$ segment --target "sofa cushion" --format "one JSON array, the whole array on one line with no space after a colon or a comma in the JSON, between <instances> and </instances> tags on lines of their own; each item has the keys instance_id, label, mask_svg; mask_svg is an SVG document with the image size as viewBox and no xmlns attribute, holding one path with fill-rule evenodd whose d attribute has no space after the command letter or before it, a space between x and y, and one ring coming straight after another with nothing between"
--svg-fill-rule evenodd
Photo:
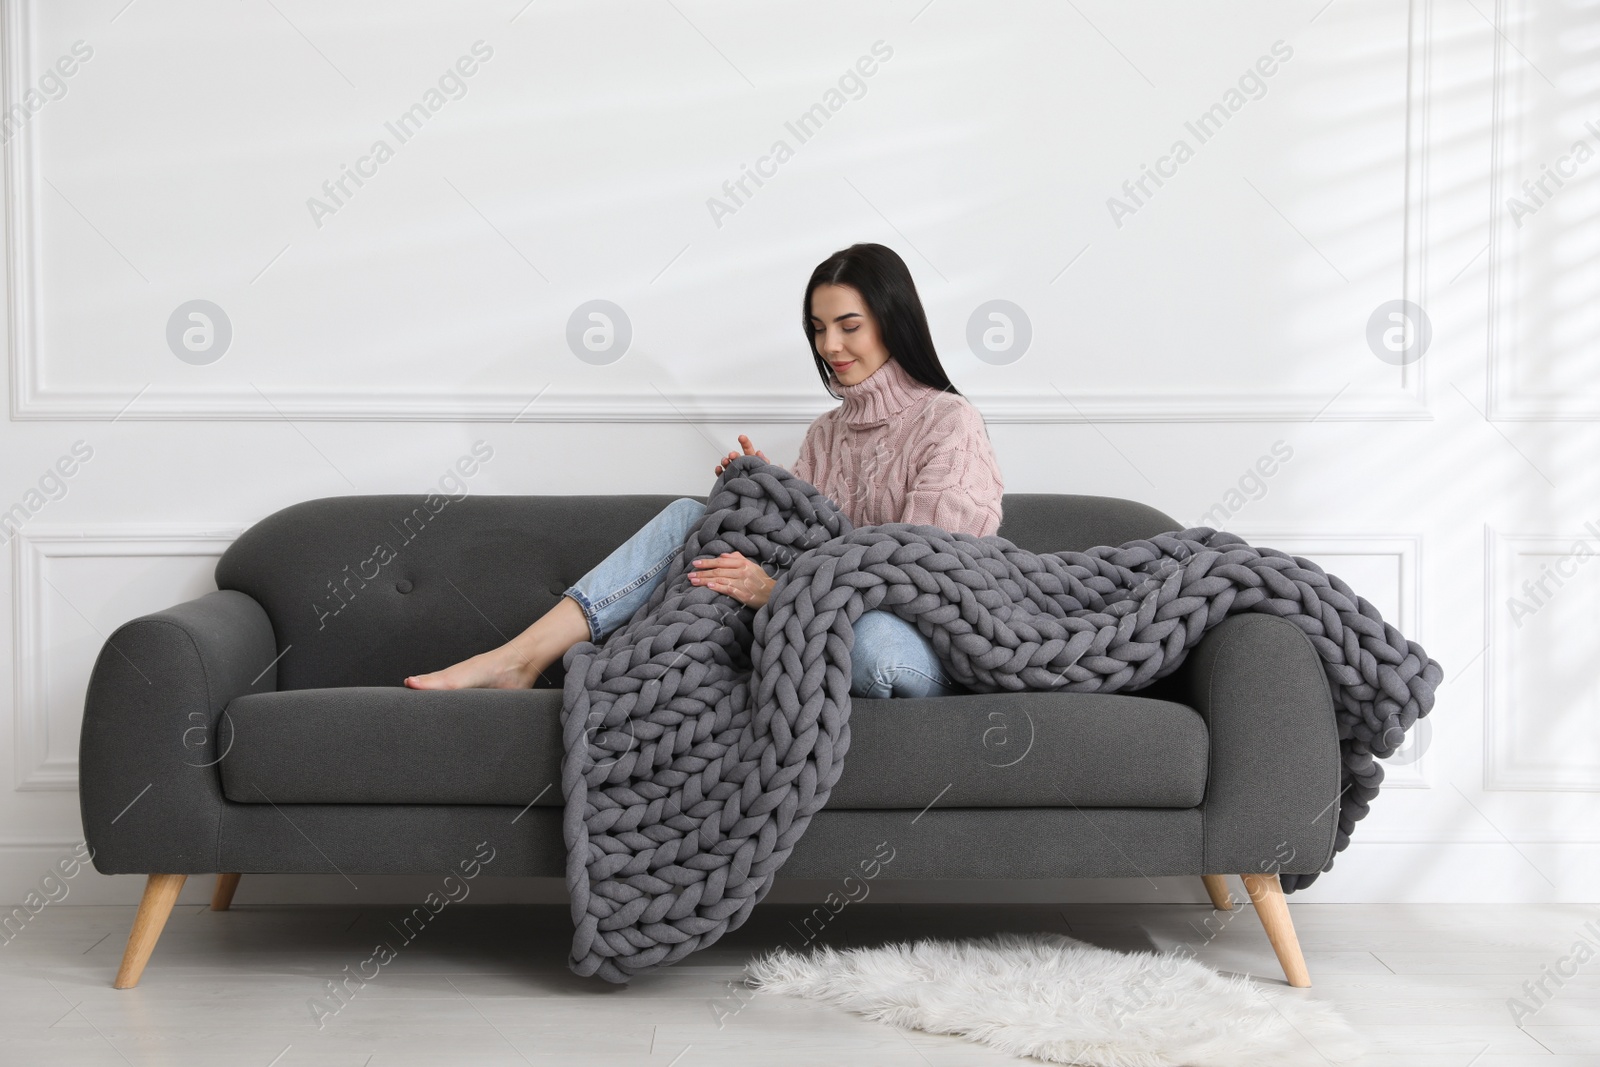
<instances>
[{"instance_id":1,"label":"sofa cushion","mask_svg":"<svg viewBox=\"0 0 1600 1067\"><path fill-rule=\"evenodd\" d=\"M940 807L1101 807L1188 808L1202 803L1208 764L1208 736L1202 716L1183 704L1136 695L1051 692L1022 692L852 701L849 751L827 807L839 809L923 809L936 801ZM560 806L561 692L555 689L419 691L401 687L348 687L244 695L229 703L217 738L225 753L218 766L226 798L241 803L479 804Z\"/></svg>"},{"instance_id":2,"label":"sofa cushion","mask_svg":"<svg viewBox=\"0 0 1600 1067\"><path fill-rule=\"evenodd\" d=\"M436 670L503 643L549 611L567 589L676 498L672 494L503 495L454 493L340 495L296 503L257 521L226 549L214 570L217 587L247 593L266 610L282 655L266 676L278 690L360 686L402 686L405 676ZM1123 499L1061 494L1005 493L999 535L1032 552L1076 550L1148 537L1184 526L1153 508ZM546 672L550 687L561 688L565 671L559 661Z\"/></svg>"}]
</instances>

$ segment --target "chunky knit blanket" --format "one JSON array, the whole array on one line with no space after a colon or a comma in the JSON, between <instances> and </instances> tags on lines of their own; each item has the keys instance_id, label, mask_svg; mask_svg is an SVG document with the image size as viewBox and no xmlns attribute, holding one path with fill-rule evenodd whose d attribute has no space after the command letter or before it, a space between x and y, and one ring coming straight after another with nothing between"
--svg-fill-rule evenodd
<instances>
[{"instance_id":1,"label":"chunky knit blanket","mask_svg":"<svg viewBox=\"0 0 1600 1067\"><path fill-rule=\"evenodd\" d=\"M981 538L928 525L893 523L854 529L837 504L808 483L754 455L736 458L713 485L704 515L646 605L602 644L579 642L564 657L562 785L568 890L575 930L569 964L578 973L615 981L680 959L743 924L838 779L848 745L853 624L862 612L883 608L918 624L953 677L973 692L1044 689L1103 693L1136 690L1174 671L1210 627L1239 612L1264 611L1290 619L1305 631L1322 659L1336 708L1343 769L1336 851L1344 848L1383 780L1376 758L1393 753L1417 718L1431 711L1442 668L1339 580L1312 563L1204 526L1082 552L1031 553L996 535ZM779 582L759 611L688 580L689 560L735 551L757 562ZM1282 876L1286 890L1308 885L1314 875Z\"/></svg>"}]
</instances>

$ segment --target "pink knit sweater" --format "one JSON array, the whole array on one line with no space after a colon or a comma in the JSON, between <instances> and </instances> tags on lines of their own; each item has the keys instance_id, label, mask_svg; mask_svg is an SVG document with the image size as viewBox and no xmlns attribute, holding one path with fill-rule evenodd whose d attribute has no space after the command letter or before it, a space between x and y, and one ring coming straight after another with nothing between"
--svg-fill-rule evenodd
<instances>
[{"instance_id":1,"label":"pink knit sweater","mask_svg":"<svg viewBox=\"0 0 1600 1067\"><path fill-rule=\"evenodd\" d=\"M869 377L854 385L837 385L845 400L820 416L808 428L792 472L832 498L856 527L893 522L934 525L950 531L985 536L996 533L1001 522L1002 476L980 414L964 397L928 386L911 377L892 357Z\"/></svg>"}]
</instances>

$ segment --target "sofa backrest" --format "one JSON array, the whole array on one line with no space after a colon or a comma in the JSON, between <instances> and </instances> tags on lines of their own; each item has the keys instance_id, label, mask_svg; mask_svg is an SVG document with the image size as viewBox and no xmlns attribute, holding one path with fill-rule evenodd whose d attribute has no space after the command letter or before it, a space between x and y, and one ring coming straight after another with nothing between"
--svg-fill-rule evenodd
<instances>
[{"instance_id":1,"label":"sofa backrest","mask_svg":"<svg viewBox=\"0 0 1600 1067\"><path fill-rule=\"evenodd\" d=\"M278 641L279 690L356 686L400 686L405 676L435 670L504 642L544 614L576 580L675 498L672 494L468 496L458 500L436 495L329 496L292 505L255 522L224 553L214 570L217 587L245 592L264 606ZM1051 494L1006 494L999 534L1032 551L1082 550L1100 544L1117 544L1181 527L1148 505L1112 498ZM549 685L561 684L559 663L545 679Z\"/></svg>"}]
</instances>

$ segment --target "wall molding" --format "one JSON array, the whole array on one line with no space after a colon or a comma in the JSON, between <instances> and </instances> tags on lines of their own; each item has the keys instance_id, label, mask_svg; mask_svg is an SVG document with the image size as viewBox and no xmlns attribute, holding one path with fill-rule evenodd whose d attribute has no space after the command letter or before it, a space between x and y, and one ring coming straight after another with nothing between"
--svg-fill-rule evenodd
<instances>
[{"instance_id":1,"label":"wall molding","mask_svg":"<svg viewBox=\"0 0 1600 1067\"><path fill-rule=\"evenodd\" d=\"M1486 338L1487 416L1492 421L1600 421L1600 392L1533 394L1519 393L1515 387L1514 298L1506 275L1516 270L1517 257L1512 244L1515 232L1504 208L1507 190L1517 188L1507 161L1512 154L1510 121L1517 97L1508 80L1506 50L1510 42L1504 17L1506 4L1495 4L1491 91L1489 193L1491 216L1487 260L1488 288ZM1525 66L1518 67L1518 78L1527 82ZM1519 56L1512 63L1526 64Z\"/></svg>"},{"instance_id":2,"label":"wall molding","mask_svg":"<svg viewBox=\"0 0 1600 1067\"><path fill-rule=\"evenodd\" d=\"M1485 524L1485 590L1484 789L1495 790L1600 792L1600 765L1589 771L1524 764L1515 757L1509 720L1514 702L1510 686L1510 623L1503 605L1513 591L1511 580L1516 555L1546 555L1563 558L1577 540L1593 542L1593 535L1583 532L1567 535L1506 533Z\"/></svg>"},{"instance_id":3,"label":"wall molding","mask_svg":"<svg viewBox=\"0 0 1600 1067\"><path fill-rule=\"evenodd\" d=\"M37 381L31 365L38 355L34 303L38 291L36 241L38 214L34 192L37 186L34 135L35 124L31 120L4 142L3 151L8 356L11 370L12 415L15 419L25 406L22 389L33 395ZM0 0L0 114L10 114L10 108L23 99L32 71L28 10L29 0Z\"/></svg>"},{"instance_id":4,"label":"wall molding","mask_svg":"<svg viewBox=\"0 0 1600 1067\"><path fill-rule=\"evenodd\" d=\"M825 397L787 393L682 393L664 398L660 394L539 391L534 389L508 400L505 392L448 396L394 393L379 395L302 390L272 394L271 404L233 392L167 393L151 390L134 395L48 393L33 386L38 374L21 359L13 361L14 393L13 417L20 421L239 421L328 420L333 421L678 423L751 421L807 424L835 405ZM990 423L1115 423L1429 421L1433 418L1418 396L1405 393L1360 397L1360 407L1329 406L1330 395L1301 393L1196 395L1078 394L1068 400L1053 392L996 394L962 390Z\"/></svg>"},{"instance_id":5,"label":"wall molding","mask_svg":"<svg viewBox=\"0 0 1600 1067\"><path fill-rule=\"evenodd\" d=\"M1405 195L1403 212L1402 297L1420 307L1427 308L1429 175L1431 163L1433 0L1407 0L1408 27L1406 73ZM1399 368L1402 386L1418 406L1426 409L1426 372L1432 361L1420 358Z\"/></svg>"},{"instance_id":6,"label":"wall molding","mask_svg":"<svg viewBox=\"0 0 1600 1067\"><path fill-rule=\"evenodd\" d=\"M20 791L76 790L78 783L77 753L52 755L49 748L49 648L45 638L45 604L53 592L44 573L51 559L94 558L128 559L146 557L220 555L247 527L131 524L27 524L11 540L14 576L13 622L15 790Z\"/></svg>"},{"instance_id":7,"label":"wall molding","mask_svg":"<svg viewBox=\"0 0 1600 1067\"><path fill-rule=\"evenodd\" d=\"M266 399L253 390L184 391L152 389L112 393L86 384L46 384L38 338L40 281L40 164L32 121L6 143L4 162L7 220L6 260L10 323L11 418L17 421L262 421L299 420L374 421L669 423L682 421L808 423L834 403L814 391L711 394L689 388L669 394L636 391L623 394L557 390L529 405L539 385L511 383L495 390L450 394L422 391L291 390ZM1140 423L1360 421L1364 422L1431 421L1423 380L1425 360L1400 369L1399 390L1376 392L1087 393L1067 400L1046 391L989 394L964 390L990 423ZM1402 295L1420 304L1425 285L1426 235L1427 117L1430 111L1431 0L1411 0L1408 6L1407 88L1402 273ZM32 76L29 0L0 0L0 70L0 111L20 99Z\"/></svg>"}]
</instances>

